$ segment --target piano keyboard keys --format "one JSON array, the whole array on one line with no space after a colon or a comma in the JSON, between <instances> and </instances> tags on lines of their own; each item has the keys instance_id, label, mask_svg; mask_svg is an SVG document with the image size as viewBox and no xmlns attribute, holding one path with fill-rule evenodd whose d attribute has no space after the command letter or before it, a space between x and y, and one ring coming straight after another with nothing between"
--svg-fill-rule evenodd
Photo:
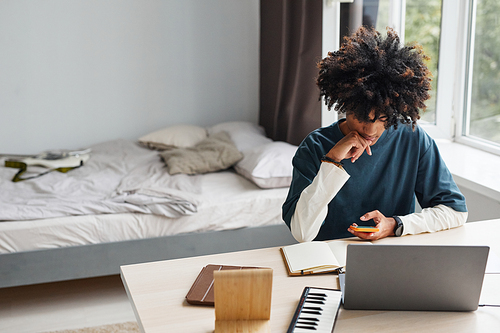
<instances>
[{"instance_id":1,"label":"piano keyboard keys","mask_svg":"<svg viewBox=\"0 0 500 333\"><path fill-rule=\"evenodd\" d=\"M331 333L333 329L341 300L341 292L336 290L309 287L305 287L294 315L289 327L287 333L318 332L322 333L325 332Z\"/></svg>"}]
</instances>

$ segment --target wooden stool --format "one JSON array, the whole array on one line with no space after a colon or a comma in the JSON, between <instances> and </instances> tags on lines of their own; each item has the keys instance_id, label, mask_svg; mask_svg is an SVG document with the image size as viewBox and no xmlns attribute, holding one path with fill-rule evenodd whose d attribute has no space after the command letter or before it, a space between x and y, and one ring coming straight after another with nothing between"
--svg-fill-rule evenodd
<instances>
[{"instance_id":1,"label":"wooden stool","mask_svg":"<svg viewBox=\"0 0 500 333\"><path fill-rule=\"evenodd\" d=\"M272 277L273 271L269 268L258 269L231 270L214 271L215 312L215 333L223 333L227 332L236 333L270 332L269 324L271 307L272 283Z\"/></svg>"}]
</instances>

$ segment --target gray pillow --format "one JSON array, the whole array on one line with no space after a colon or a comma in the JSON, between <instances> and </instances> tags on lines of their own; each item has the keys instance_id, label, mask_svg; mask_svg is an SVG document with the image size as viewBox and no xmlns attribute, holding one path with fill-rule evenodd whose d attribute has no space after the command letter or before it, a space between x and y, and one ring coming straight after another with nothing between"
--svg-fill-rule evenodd
<instances>
[{"instance_id":1,"label":"gray pillow","mask_svg":"<svg viewBox=\"0 0 500 333\"><path fill-rule=\"evenodd\" d=\"M196 144L194 147L180 148L165 151L160 154L167 166L168 172L173 175L178 173L191 174L199 174L217 171L229 168L244 157L232 141L228 133L223 131L214 134Z\"/></svg>"}]
</instances>

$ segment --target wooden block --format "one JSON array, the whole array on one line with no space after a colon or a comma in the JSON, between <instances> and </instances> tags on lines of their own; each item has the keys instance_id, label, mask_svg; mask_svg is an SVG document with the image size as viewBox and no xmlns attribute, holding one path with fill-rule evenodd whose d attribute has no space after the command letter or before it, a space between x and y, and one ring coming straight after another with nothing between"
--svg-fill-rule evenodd
<instances>
[{"instance_id":1,"label":"wooden block","mask_svg":"<svg viewBox=\"0 0 500 333\"><path fill-rule=\"evenodd\" d=\"M218 333L262 333L260 332L266 333L270 332L270 320L246 320L224 321L219 321L221 320L215 322L215 332Z\"/></svg>"},{"instance_id":2,"label":"wooden block","mask_svg":"<svg viewBox=\"0 0 500 333\"><path fill-rule=\"evenodd\" d=\"M214 272L215 309L216 325L216 333L223 332L268 332L271 306L272 286L272 269L267 268L263 269L255 269L218 271Z\"/></svg>"}]
</instances>

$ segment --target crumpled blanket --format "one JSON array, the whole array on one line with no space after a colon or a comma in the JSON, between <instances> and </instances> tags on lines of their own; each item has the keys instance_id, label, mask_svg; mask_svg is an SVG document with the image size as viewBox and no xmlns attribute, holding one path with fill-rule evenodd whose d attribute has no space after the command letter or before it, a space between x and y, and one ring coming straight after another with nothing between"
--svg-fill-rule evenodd
<instances>
[{"instance_id":1,"label":"crumpled blanket","mask_svg":"<svg viewBox=\"0 0 500 333\"><path fill-rule=\"evenodd\" d=\"M199 202L199 177L181 174L172 176L167 171L164 163L157 152L142 147L128 140L119 139L91 146L92 150L90 159L81 167L65 173L53 172L38 178L15 183L10 180L18 170L4 167L4 159L0 159L0 221L38 219L74 215L85 215L123 213L140 213L160 215L173 218L196 213Z\"/></svg>"}]
</instances>

